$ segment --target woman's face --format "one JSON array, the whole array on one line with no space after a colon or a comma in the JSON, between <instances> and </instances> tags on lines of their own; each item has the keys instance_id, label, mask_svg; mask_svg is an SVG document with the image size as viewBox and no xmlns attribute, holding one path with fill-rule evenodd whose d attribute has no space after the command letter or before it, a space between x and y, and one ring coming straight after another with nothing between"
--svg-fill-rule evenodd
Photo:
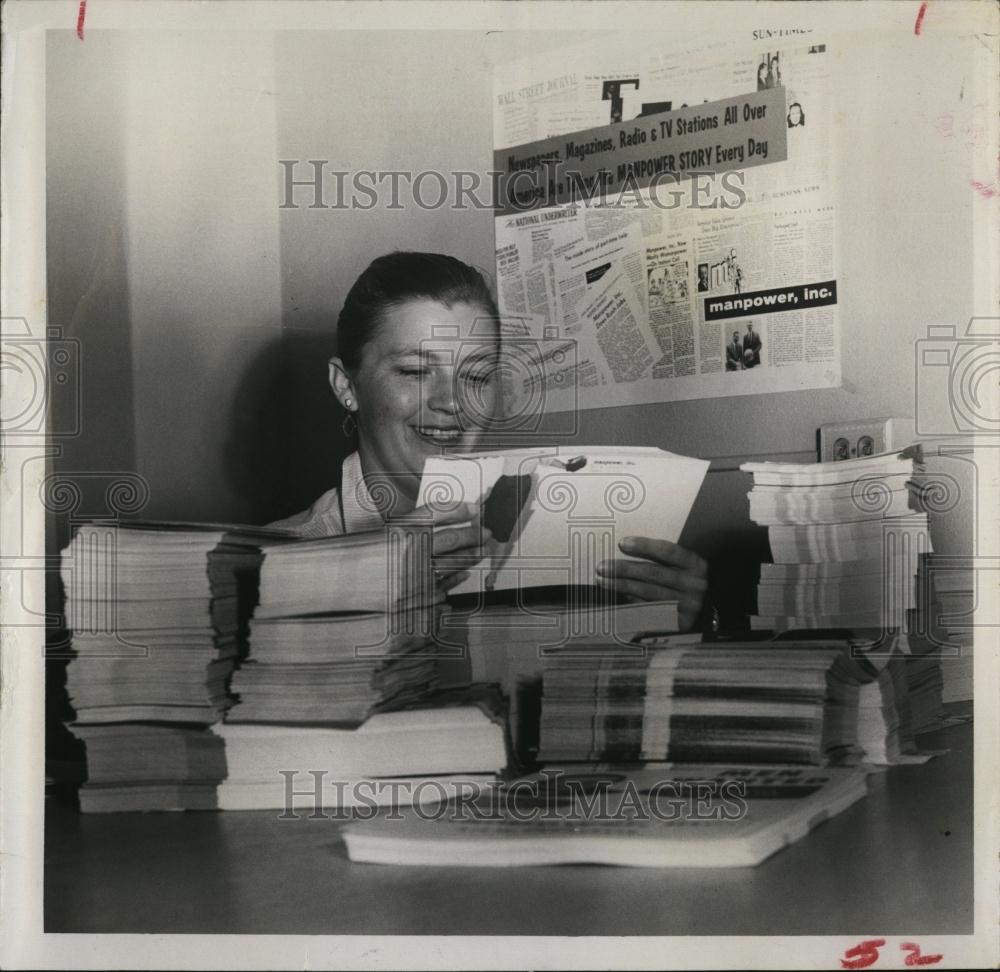
<instances>
[{"instance_id":1,"label":"woman's face","mask_svg":"<svg viewBox=\"0 0 1000 972\"><path fill-rule=\"evenodd\" d=\"M384 311L371 339L364 347L359 368L352 379L358 407L355 416L362 467L366 475L389 473L411 500L416 498L425 458L447 452L472 450L496 413L499 396L497 376L497 323L488 310L462 302L449 307L436 301L420 299Z\"/></svg>"},{"instance_id":2,"label":"woman's face","mask_svg":"<svg viewBox=\"0 0 1000 972\"><path fill-rule=\"evenodd\" d=\"M790 108L789 115L789 119L792 126L796 126L800 124L802 115L801 109L798 105L794 105Z\"/></svg>"}]
</instances>

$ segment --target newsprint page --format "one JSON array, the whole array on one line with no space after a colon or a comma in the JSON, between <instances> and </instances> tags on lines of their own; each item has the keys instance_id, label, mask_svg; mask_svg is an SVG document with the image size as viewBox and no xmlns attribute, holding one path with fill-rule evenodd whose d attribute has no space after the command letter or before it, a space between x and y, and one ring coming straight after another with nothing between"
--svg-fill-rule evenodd
<instances>
[{"instance_id":1,"label":"newsprint page","mask_svg":"<svg viewBox=\"0 0 1000 972\"><path fill-rule=\"evenodd\" d=\"M0 965L5 969L871 969L1000 967L1000 757L1000 8L990 0L579 2L575 0L6 0L2 15L0 269Z\"/></svg>"}]
</instances>

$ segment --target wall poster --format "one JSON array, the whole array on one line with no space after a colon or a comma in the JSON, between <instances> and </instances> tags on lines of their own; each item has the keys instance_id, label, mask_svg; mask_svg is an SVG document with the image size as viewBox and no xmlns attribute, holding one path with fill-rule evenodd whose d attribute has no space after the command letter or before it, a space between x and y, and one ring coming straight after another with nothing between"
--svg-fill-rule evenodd
<instances>
[{"instance_id":1,"label":"wall poster","mask_svg":"<svg viewBox=\"0 0 1000 972\"><path fill-rule=\"evenodd\" d=\"M520 368L515 397L544 391L547 412L839 386L840 377L831 54L826 44L785 37L786 47L711 45L692 50L629 52L590 50L501 66L494 77L496 287L507 336L538 341L538 368Z\"/></svg>"}]
</instances>

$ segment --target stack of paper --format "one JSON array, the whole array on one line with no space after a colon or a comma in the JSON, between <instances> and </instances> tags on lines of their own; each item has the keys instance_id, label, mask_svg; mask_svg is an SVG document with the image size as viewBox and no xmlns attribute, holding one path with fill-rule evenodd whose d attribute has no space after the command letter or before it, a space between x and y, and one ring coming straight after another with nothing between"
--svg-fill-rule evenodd
<instances>
[{"instance_id":1,"label":"stack of paper","mask_svg":"<svg viewBox=\"0 0 1000 972\"><path fill-rule=\"evenodd\" d=\"M281 532L225 525L134 521L122 523L91 522L80 526L62 556L61 574L66 596L66 614L74 655L67 668L67 691L76 716L69 729L85 743L88 777L79 794L83 811L201 809L215 807L215 785L226 775L222 743L205 727L221 718L228 703L226 684L238 654L245 649L246 623L256 597L261 542L275 542Z\"/></svg>"},{"instance_id":2,"label":"stack of paper","mask_svg":"<svg viewBox=\"0 0 1000 972\"><path fill-rule=\"evenodd\" d=\"M329 612L368 612L386 614L409 602L425 603L433 597L433 577L431 567L433 528L431 519L415 516L395 518L382 529L325 538L267 545L263 548L264 559L260 572L260 596L254 618L290 617Z\"/></svg>"},{"instance_id":3,"label":"stack of paper","mask_svg":"<svg viewBox=\"0 0 1000 972\"><path fill-rule=\"evenodd\" d=\"M749 495L751 518L767 527L773 563L761 565L757 614L751 618L752 629L783 631L796 628L844 628L858 630L898 631L904 627L908 611L914 609L918 556L931 550L928 517L920 508L918 481L922 471L918 449L839 462L809 464L747 463L740 468L753 475L753 487Z\"/></svg>"},{"instance_id":4,"label":"stack of paper","mask_svg":"<svg viewBox=\"0 0 1000 972\"><path fill-rule=\"evenodd\" d=\"M867 645L843 641L732 642L676 647L666 638L661 644L624 650L607 645L573 646L546 654L543 681L540 761L641 761L807 763L892 762L913 748L907 708L905 667L891 655L875 664L866 657Z\"/></svg>"},{"instance_id":5,"label":"stack of paper","mask_svg":"<svg viewBox=\"0 0 1000 972\"><path fill-rule=\"evenodd\" d=\"M67 669L67 690L79 724L145 720L210 724L220 718L226 705L226 682L239 649L255 594L260 541L277 537L277 532L219 525L148 523L105 524L97 522L81 525L62 555L61 573L66 596L66 615L75 655Z\"/></svg>"},{"instance_id":6,"label":"stack of paper","mask_svg":"<svg viewBox=\"0 0 1000 972\"><path fill-rule=\"evenodd\" d=\"M435 680L432 640L435 611L431 569L431 525L413 522L386 530L264 547L260 579L260 602L250 626L248 659L232 677L232 690L240 699L226 717L231 722L346 725L355 727L377 710L404 707L426 695Z\"/></svg>"},{"instance_id":7,"label":"stack of paper","mask_svg":"<svg viewBox=\"0 0 1000 972\"><path fill-rule=\"evenodd\" d=\"M398 708L416 701L425 696L435 680L435 660L418 652L414 652L388 661L355 659L342 662L273 664L247 662L233 675L232 688L240 700L226 716L228 722L304 724L358 725L374 712L388 708Z\"/></svg>"},{"instance_id":8,"label":"stack of paper","mask_svg":"<svg viewBox=\"0 0 1000 972\"><path fill-rule=\"evenodd\" d=\"M353 807L437 803L470 786L480 787L492 782L507 764L502 708L481 698L478 705L445 705L376 714L355 730L324 727L222 724L211 730L225 745L227 776L217 791L219 809L313 809L342 810Z\"/></svg>"},{"instance_id":9,"label":"stack of paper","mask_svg":"<svg viewBox=\"0 0 1000 972\"><path fill-rule=\"evenodd\" d=\"M145 723L122 723L99 725L74 725L72 730L85 743L87 754L87 782L79 791L80 807L83 812L107 812L217 809L217 785L226 775L226 758L223 741L207 727Z\"/></svg>"}]
</instances>

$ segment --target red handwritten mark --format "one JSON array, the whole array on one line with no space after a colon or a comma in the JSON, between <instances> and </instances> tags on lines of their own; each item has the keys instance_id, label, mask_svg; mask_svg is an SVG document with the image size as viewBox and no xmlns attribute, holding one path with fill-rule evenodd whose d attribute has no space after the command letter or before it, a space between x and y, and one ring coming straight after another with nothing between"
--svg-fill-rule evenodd
<instances>
[{"instance_id":1,"label":"red handwritten mark","mask_svg":"<svg viewBox=\"0 0 1000 972\"><path fill-rule=\"evenodd\" d=\"M950 113L946 113L939 116L934 123L936 128L943 137L954 137L954 121L953 117Z\"/></svg>"},{"instance_id":2,"label":"red handwritten mark","mask_svg":"<svg viewBox=\"0 0 1000 972\"><path fill-rule=\"evenodd\" d=\"M920 36L922 24L926 11L927 5L927 0L923 0L918 11L915 23L914 30L915 35Z\"/></svg>"},{"instance_id":3,"label":"red handwritten mark","mask_svg":"<svg viewBox=\"0 0 1000 972\"><path fill-rule=\"evenodd\" d=\"M862 969L873 965L879 958L879 948L885 945L885 938L880 938L869 940L864 940L857 945L845 951L844 956L840 961L843 969Z\"/></svg>"},{"instance_id":4,"label":"red handwritten mark","mask_svg":"<svg viewBox=\"0 0 1000 972\"><path fill-rule=\"evenodd\" d=\"M78 37L82 42L84 39L84 26L86 14L86 8L87 0L80 0L76 31Z\"/></svg>"},{"instance_id":5,"label":"red handwritten mark","mask_svg":"<svg viewBox=\"0 0 1000 972\"><path fill-rule=\"evenodd\" d=\"M909 952L906 956L904 961L906 966L915 966L935 964L943 958L943 954L922 955L918 944L910 942L904 942L899 945L902 950Z\"/></svg>"},{"instance_id":6,"label":"red handwritten mark","mask_svg":"<svg viewBox=\"0 0 1000 972\"><path fill-rule=\"evenodd\" d=\"M995 186L972 180L971 185L979 194L985 198L991 198L1000 195L1000 191Z\"/></svg>"}]
</instances>

